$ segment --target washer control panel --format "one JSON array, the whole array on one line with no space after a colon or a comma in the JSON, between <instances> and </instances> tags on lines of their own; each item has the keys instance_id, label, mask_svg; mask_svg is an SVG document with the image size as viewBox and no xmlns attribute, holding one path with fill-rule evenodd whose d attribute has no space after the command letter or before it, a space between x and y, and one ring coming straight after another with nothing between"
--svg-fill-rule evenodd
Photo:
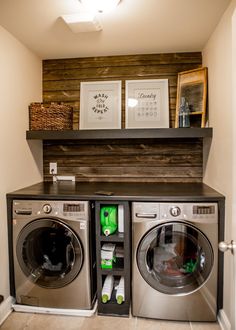
<instances>
[{"instance_id":1,"label":"washer control panel","mask_svg":"<svg viewBox=\"0 0 236 330\"><path fill-rule=\"evenodd\" d=\"M52 217L56 217L64 219L73 220L88 220L90 212L89 211L89 201L59 201L25 200L13 200L13 218L16 219L45 217L46 215Z\"/></svg>"}]
</instances>

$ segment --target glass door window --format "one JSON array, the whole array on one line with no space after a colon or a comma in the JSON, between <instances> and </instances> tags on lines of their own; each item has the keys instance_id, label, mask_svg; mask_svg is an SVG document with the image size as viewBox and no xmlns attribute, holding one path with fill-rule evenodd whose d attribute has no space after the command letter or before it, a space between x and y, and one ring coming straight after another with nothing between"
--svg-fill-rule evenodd
<instances>
[{"instance_id":1,"label":"glass door window","mask_svg":"<svg viewBox=\"0 0 236 330\"><path fill-rule=\"evenodd\" d=\"M149 232L142 238L137 251L137 263L141 274L148 284L158 291L167 294L187 294L200 288L210 275L213 264L213 251L210 243L206 236L198 229L188 224L181 222L170 222L156 227Z\"/></svg>"},{"instance_id":2,"label":"glass door window","mask_svg":"<svg viewBox=\"0 0 236 330\"><path fill-rule=\"evenodd\" d=\"M83 255L82 246L78 237L67 225L57 220L51 219L39 219L31 222L23 228L19 235L17 242L16 250L18 261L23 272L30 280L41 287L50 288L59 288L71 283L79 273L83 263Z\"/></svg>"}]
</instances>

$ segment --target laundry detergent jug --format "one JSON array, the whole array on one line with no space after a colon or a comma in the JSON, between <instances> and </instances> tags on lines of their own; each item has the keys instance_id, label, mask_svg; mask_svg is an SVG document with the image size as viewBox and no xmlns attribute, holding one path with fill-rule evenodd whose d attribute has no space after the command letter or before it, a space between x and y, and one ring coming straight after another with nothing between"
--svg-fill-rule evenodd
<instances>
[{"instance_id":1,"label":"laundry detergent jug","mask_svg":"<svg viewBox=\"0 0 236 330\"><path fill-rule=\"evenodd\" d=\"M100 210L100 218L102 233L106 236L115 233L118 227L117 216L118 218L118 210L116 205L111 205L107 206L102 206Z\"/></svg>"}]
</instances>

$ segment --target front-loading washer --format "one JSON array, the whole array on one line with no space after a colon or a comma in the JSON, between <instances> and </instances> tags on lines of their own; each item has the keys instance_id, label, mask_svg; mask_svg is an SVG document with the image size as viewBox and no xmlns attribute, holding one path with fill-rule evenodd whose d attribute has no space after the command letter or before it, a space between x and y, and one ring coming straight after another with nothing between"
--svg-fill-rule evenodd
<instances>
[{"instance_id":1,"label":"front-loading washer","mask_svg":"<svg viewBox=\"0 0 236 330\"><path fill-rule=\"evenodd\" d=\"M92 246L92 236L93 232L91 224L90 205L88 201L58 201L36 200L14 200L12 212L13 218L12 228L13 236L13 254L15 298L17 304L51 308L92 310L95 297L95 293L96 289L94 276L95 262Z\"/></svg>"},{"instance_id":2,"label":"front-loading washer","mask_svg":"<svg viewBox=\"0 0 236 330\"><path fill-rule=\"evenodd\" d=\"M215 321L217 316L217 308L218 228L218 208L217 203L168 203L134 202L132 206L132 238L133 254L132 277L132 314L135 316L159 319L187 321Z\"/></svg>"}]
</instances>

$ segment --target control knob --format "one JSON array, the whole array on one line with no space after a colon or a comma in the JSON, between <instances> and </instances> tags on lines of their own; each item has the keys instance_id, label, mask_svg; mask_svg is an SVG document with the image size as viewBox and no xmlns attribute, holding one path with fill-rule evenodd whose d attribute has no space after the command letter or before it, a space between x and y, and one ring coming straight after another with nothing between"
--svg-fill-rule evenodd
<instances>
[{"instance_id":1,"label":"control knob","mask_svg":"<svg viewBox=\"0 0 236 330\"><path fill-rule=\"evenodd\" d=\"M181 209L177 206L173 206L172 208L171 206L170 213L173 217L176 217L180 215L181 213Z\"/></svg>"},{"instance_id":2,"label":"control knob","mask_svg":"<svg viewBox=\"0 0 236 330\"><path fill-rule=\"evenodd\" d=\"M45 204L43 207L43 212L47 214L49 214L52 210L52 208L50 204Z\"/></svg>"}]
</instances>

